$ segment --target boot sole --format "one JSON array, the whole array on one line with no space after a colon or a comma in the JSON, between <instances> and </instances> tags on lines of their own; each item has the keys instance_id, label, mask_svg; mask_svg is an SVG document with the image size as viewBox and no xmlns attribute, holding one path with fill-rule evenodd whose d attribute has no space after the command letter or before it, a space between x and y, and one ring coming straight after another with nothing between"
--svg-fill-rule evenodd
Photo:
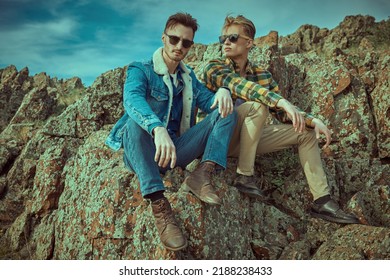
<instances>
[{"instance_id":1,"label":"boot sole","mask_svg":"<svg viewBox=\"0 0 390 280\"><path fill-rule=\"evenodd\" d=\"M354 220L348 220L340 218L328 216L328 215L323 214L315 212L312 210L310 210L310 213L313 217L318 218L331 222L343 224L360 224L360 221L358 220L352 221Z\"/></svg>"},{"instance_id":2,"label":"boot sole","mask_svg":"<svg viewBox=\"0 0 390 280\"><path fill-rule=\"evenodd\" d=\"M265 196L260 190L248 188L245 186L241 184L238 183L234 185L240 192L244 193L249 196L253 198L258 198L262 200L266 200L266 198Z\"/></svg>"},{"instance_id":3,"label":"boot sole","mask_svg":"<svg viewBox=\"0 0 390 280\"><path fill-rule=\"evenodd\" d=\"M183 190L183 191L188 192L190 192L200 200L210 205L221 205L221 203L217 203L213 201L210 201L206 200L198 195L194 192L192 190L188 185L184 182L182 186Z\"/></svg>"},{"instance_id":4,"label":"boot sole","mask_svg":"<svg viewBox=\"0 0 390 280\"><path fill-rule=\"evenodd\" d=\"M183 246L177 247L170 247L162 243L163 246L167 249L171 251L179 251L185 249L188 245L187 239L185 243Z\"/></svg>"}]
</instances>

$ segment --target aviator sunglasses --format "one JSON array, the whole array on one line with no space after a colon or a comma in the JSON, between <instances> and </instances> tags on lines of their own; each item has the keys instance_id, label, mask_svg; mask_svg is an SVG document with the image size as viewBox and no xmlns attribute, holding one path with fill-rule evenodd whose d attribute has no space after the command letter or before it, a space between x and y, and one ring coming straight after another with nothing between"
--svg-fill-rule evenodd
<instances>
[{"instance_id":1,"label":"aviator sunglasses","mask_svg":"<svg viewBox=\"0 0 390 280\"><path fill-rule=\"evenodd\" d=\"M188 48L192 46L194 43L193 41L186 39L182 39L180 37L172 35L169 35L165 33L164 34L169 37L169 43L173 45L177 45L178 44L180 40L182 40L182 45L184 48Z\"/></svg>"},{"instance_id":2,"label":"aviator sunglasses","mask_svg":"<svg viewBox=\"0 0 390 280\"><path fill-rule=\"evenodd\" d=\"M219 36L219 42L222 44L224 44L227 38L232 43L236 43L237 41L240 37L244 39L251 40L251 38L247 36L239 34L232 34L228 35L223 35Z\"/></svg>"}]
</instances>

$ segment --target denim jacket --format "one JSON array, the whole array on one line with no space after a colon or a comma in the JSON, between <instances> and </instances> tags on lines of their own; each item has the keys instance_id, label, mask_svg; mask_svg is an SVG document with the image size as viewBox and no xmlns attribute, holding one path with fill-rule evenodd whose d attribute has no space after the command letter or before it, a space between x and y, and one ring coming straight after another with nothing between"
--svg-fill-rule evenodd
<instances>
[{"instance_id":1,"label":"denim jacket","mask_svg":"<svg viewBox=\"0 0 390 280\"><path fill-rule=\"evenodd\" d=\"M173 98L173 89L168 69L163 59L162 53L163 49L159 48L153 55L152 60L144 62L134 62L129 65L127 72L127 77L124 85L123 102L125 113L116 123L107 138L105 142L110 148L116 151L122 147L122 139L124 129L129 116L151 135L154 128L160 126L167 127L171 110ZM183 107L182 118L180 124L180 134L184 133L189 127L195 125L195 108L197 107L208 114L212 111L210 108L214 101L215 95L202 84L196 77L193 71L181 61L179 65L182 71L182 78L184 83L183 96Z\"/></svg>"}]
</instances>

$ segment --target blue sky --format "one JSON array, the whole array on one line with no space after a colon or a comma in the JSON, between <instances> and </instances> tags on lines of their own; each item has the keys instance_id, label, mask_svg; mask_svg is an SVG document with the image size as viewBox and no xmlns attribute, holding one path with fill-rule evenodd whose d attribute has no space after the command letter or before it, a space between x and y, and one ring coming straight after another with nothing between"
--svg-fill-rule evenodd
<instances>
[{"instance_id":1,"label":"blue sky","mask_svg":"<svg viewBox=\"0 0 390 280\"><path fill-rule=\"evenodd\" d=\"M372 15L379 21L386 19L390 16L390 0L301 0L297 1L277 0L166 0L16 0L0 0L0 69L12 64L20 70L27 65L31 75L44 72L53 77L64 79L78 76L87 87L101 74L109 70L126 65L133 60L141 60L149 58L157 47L161 46L161 35L167 19L171 14L181 11L190 13L197 19L200 27L195 37L195 42L204 44L215 43L220 32L226 14L242 14L253 21L257 29L256 37L263 36L273 30L279 31L279 35L287 35L293 33L303 24L310 24L329 29L336 27L347 15Z\"/></svg>"}]
</instances>

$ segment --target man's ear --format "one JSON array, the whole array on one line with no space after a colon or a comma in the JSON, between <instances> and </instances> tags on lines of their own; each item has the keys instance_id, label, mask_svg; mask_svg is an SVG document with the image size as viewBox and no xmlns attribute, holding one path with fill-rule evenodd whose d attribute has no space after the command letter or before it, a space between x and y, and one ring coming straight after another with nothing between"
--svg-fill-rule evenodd
<instances>
[{"instance_id":1,"label":"man's ear","mask_svg":"<svg viewBox=\"0 0 390 280\"><path fill-rule=\"evenodd\" d=\"M247 48L251 49L254 45L254 40L252 39L248 40L247 41Z\"/></svg>"}]
</instances>

